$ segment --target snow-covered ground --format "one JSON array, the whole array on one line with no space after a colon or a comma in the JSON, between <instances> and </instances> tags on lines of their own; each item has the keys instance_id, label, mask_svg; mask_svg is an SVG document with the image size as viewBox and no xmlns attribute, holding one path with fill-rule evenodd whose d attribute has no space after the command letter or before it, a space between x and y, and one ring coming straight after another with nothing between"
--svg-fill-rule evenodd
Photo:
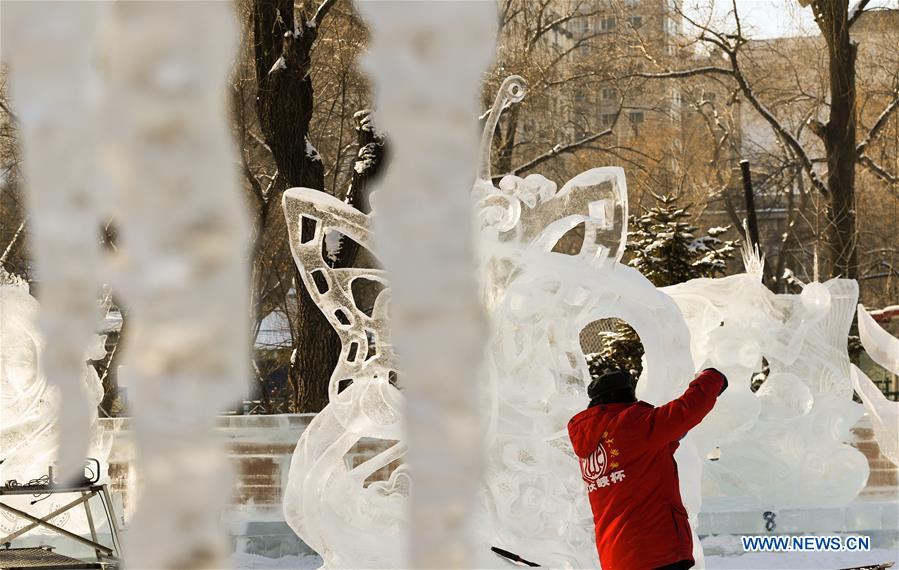
<instances>
[{"instance_id":1,"label":"snow-covered ground","mask_svg":"<svg viewBox=\"0 0 899 570\"><path fill-rule=\"evenodd\" d=\"M316 555L298 556L288 556L281 558L274 559L252 554L242 553L238 553L231 556L231 564L232 568L241 570L246 569L286 569L297 570L318 569L322 564L322 559Z\"/></svg>"},{"instance_id":2,"label":"snow-covered ground","mask_svg":"<svg viewBox=\"0 0 899 570\"><path fill-rule=\"evenodd\" d=\"M734 535L707 536L702 541L706 559L706 566L710 569L779 569L802 570L808 569L823 570L833 570L851 568L871 564L899 561L899 553L896 549L874 548L867 552L761 552L743 553L740 538Z\"/></svg>"},{"instance_id":3,"label":"snow-covered ground","mask_svg":"<svg viewBox=\"0 0 899 570\"><path fill-rule=\"evenodd\" d=\"M899 560L899 553L889 549L873 549L869 552L803 553L754 553L739 555L707 556L706 565L709 570L728 569L760 570L775 569L802 570L808 569L821 570L833 570L856 567L868 564L890 562ZM287 569L302 570L319 568L323 561L317 556L296 557L292 556L275 559L249 554L235 554L232 558L232 567L238 569Z\"/></svg>"},{"instance_id":4,"label":"snow-covered ground","mask_svg":"<svg viewBox=\"0 0 899 570\"><path fill-rule=\"evenodd\" d=\"M706 556L706 567L711 570L724 569L742 569L746 570L777 569L802 570L808 569L821 570L833 570L857 567L870 564L890 562L895 562L899 557L898 551L887 549L873 549L868 552L815 552L793 553L751 553L735 556Z\"/></svg>"}]
</instances>

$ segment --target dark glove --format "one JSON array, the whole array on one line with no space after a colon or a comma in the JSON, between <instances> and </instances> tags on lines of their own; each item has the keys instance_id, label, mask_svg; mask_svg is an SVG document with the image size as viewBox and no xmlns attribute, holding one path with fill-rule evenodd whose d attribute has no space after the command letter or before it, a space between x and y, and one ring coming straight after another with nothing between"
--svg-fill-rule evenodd
<instances>
[{"instance_id":1,"label":"dark glove","mask_svg":"<svg viewBox=\"0 0 899 570\"><path fill-rule=\"evenodd\" d=\"M716 373L720 376L723 381L722 387L719 393L719 397L728 387L728 381L726 376L716 368L710 368L704 368L703 372L710 370Z\"/></svg>"}]
</instances>

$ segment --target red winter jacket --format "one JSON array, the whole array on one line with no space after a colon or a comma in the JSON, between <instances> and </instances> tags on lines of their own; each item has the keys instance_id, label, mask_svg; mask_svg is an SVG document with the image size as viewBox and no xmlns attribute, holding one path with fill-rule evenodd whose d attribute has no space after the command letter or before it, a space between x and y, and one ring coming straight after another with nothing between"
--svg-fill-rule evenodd
<instances>
[{"instance_id":1,"label":"red winter jacket","mask_svg":"<svg viewBox=\"0 0 899 570\"><path fill-rule=\"evenodd\" d=\"M691 532L686 511L681 500L676 464L673 456L681 438L710 412L718 396L726 386L726 379L720 372L707 368L694 379L682 396L658 408L644 402L595 405L573 417L568 424L569 436L579 459L594 517L597 549L603 570L639 570L655 568L683 560L693 560Z\"/></svg>"}]
</instances>

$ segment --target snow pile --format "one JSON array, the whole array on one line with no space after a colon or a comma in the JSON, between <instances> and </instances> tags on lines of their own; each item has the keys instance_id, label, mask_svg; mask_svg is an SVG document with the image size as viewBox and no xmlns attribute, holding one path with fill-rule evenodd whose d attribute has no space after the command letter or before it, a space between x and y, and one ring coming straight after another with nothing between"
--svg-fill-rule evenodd
<instances>
[{"instance_id":1,"label":"snow pile","mask_svg":"<svg viewBox=\"0 0 899 570\"><path fill-rule=\"evenodd\" d=\"M287 556L275 559L247 553L236 553L231 556L231 568L236 570L267 569L311 570L320 568L323 563L322 559L316 555L294 556Z\"/></svg>"},{"instance_id":2,"label":"snow pile","mask_svg":"<svg viewBox=\"0 0 899 570\"><path fill-rule=\"evenodd\" d=\"M710 570L726 569L757 570L761 569L772 570L780 569L789 570L838 570L897 561L897 551L889 549L873 549L867 552L787 552L753 553L731 556L706 556L706 568Z\"/></svg>"}]
</instances>

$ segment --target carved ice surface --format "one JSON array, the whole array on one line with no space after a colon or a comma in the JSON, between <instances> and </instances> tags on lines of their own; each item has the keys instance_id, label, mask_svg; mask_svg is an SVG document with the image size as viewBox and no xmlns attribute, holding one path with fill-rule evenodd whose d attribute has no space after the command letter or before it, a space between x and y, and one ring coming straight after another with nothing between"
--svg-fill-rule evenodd
<instances>
[{"instance_id":1,"label":"carved ice surface","mask_svg":"<svg viewBox=\"0 0 899 570\"><path fill-rule=\"evenodd\" d=\"M871 421L875 437L882 454L895 464L899 466L899 403L888 400L878 387L859 369L853 365L852 370L853 384L863 403ZM879 326L863 306L859 305L857 310L860 339L868 355L878 364L894 374L899 374L899 339L893 337Z\"/></svg>"},{"instance_id":2,"label":"carved ice surface","mask_svg":"<svg viewBox=\"0 0 899 570\"><path fill-rule=\"evenodd\" d=\"M848 504L865 485L869 467L863 454L848 444L849 430L863 414L860 406L853 402L846 341L858 293L856 281L840 279L807 284L800 295L775 295L762 284L759 271L714 279L696 279L663 289L678 305L689 325L694 362L714 365L729 378L729 386L712 411L692 433L701 457L717 457L716 461L706 461L703 473L703 501L708 509L818 508ZM750 391L752 376L763 368L762 357L769 365L768 377L756 393ZM748 254L747 269L760 268L760 260Z\"/></svg>"},{"instance_id":3,"label":"carved ice surface","mask_svg":"<svg viewBox=\"0 0 899 570\"><path fill-rule=\"evenodd\" d=\"M56 457L60 427L57 418L62 402L60 389L49 384L39 365L39 359L45 345L37 326L38 302L29 294L26 283L14 280L0 267L0 462L0 485L13 478L23 485L47 474ZM80 379L91 405L96 409L102 398L102 386L94 369L85 363L86 359L99 360L105 355L104 338L94 335L89 342L89 347L81 362ZM102 479L106 479L106 461L112 440L101 436L94 413L89 429L88 456L99 460ZM5 503L42 517L69 501L71 497L51 497L32 506L30 496L4 498ZM73 510L54 520L69 530L88 530L86 518L81 510ZM12 516L5 511L0 518L0 530L7 534L28 524L27 520Z\"/></svg>"},{"instance_id":4,"label":"carved ice surface","mask_svg":"<svg viewBox=\"0 0 899 570\"><path fill-rule=\"evenodd\" d=\"M627 214L627 189L621 168L597 168L578 175L557 191L556 184L539 175L504 178L496 188L490 183L489 148L492 137L484 135L474 196L479 227L480 286L490 319L486 382L479 395L486 432L477 434L486 458L484 481L479 492L475 567L504 566L488 549L493 544L550 567L596 567L592 517L577 462L567 438L566 422L586 405L585 386L590 378L579 343L579 331L590 321L611 316L625 319L640 333L646 347L647 364L638 388L641 398L659 405L678 395L693 376L688 329L674 302L635 270L617 263L623 251ZM382 271L330 268L322 256L324 237L336 229L364 246L370 246L370 218L331 197L307 188L285 192L284 202L293 253L307 288L342 339L343 352L331 380L331 403L315 418L301 438L291 466L285 502L285 517L298 534L322 555L328 567L396 567L402 560L401 544L408 527L406 498L422 472L404 464L408 438L400 427L407 389L400 373L402 392L389 382L397 360L389 342L385 309L391 290L381 291L370 317L364 314L352 293L352 279L385 280ZM700 462L688 437L678 453L683 496L694 523L699 509ZM376 438L393 447L352 469L343 457L362 438ZM524 81L514 76L503 83L492 111L494 119L506 103L523 97ZM387 481L365 484L368 477L385 467L394 471ZM553 252L561 240L573 240L567 246L575 255ZM697 560L701 561L701 545L695 540ZM493 121L484 130L492 133Z\"/></svg>"},{"instance_id":5,"label":"carved ice surface","mask_svg":"<svg viewBox=\"0 0 899 570\"><path fill-rule=\"evenodd\" d=\"M129 323L120 378L128 385L141 488L124 549L130 568L221 567L226 545L217 520L232 491L228 466L214 427L216 415L240 397L248 374L249 297L244 255L248 227L234 165L235 159L226 118L226 82L237 43L233 7L225 2L66 2L52 5L42 2L13 2L3 5L4 56L10 65L10 86L20 119L32 250L41 284L41 326L45 342L44 363L47 382L60 387L60 460L70 473L81 466L87 445L92 410L72 372L82 368L85 348L99 318L96 301L103 283L110 285L126 309ZM115 253L101 250L100 231L112 219L118 234Z\"/></svg>"},{"instance_id":6,"label":"carved ice surface","mask_svg":"<svg viewBox=\"0 0 899 570\"><path fill-rule=\"evenodd\" d=\"M283 202L292 252L305 286L341 339L342 350L329 385L329 403L305 429L292 459L284 501L285 519L303 540L320 554L328 567L402 567L403 553L399 542L405 530L409 478L405 467L395 470L389 482L365 485L366 480L375 472L406 456L402 422L404 398L390 378L398 371L386 316L390 290L363 296L364 282L387 285L384 270L349 268L332 269L323 257L324 241L331 231L338 231L363 247L371 248L370 217L324 192L304 188L285 191ZM362 438L379 439L388 450L351 469L343 458Z\"/></svg>"},{"instance_id":7,"label":"carved ice surface","mask_svg":"<svg viewBox=\"0 0 899 570\"><path fill-rule=\"evenodd\" d=\"M616 317L627 321L640 336L646 352L644 371L637 388L639 398L658 406L681 394L699 367L716 366L730 378L730 385L711 414L683 440L677 454L682 496L695 528L701 503L711 510L843 506L855 497L867 481L868 465L862 453L845 443L863 408L852 401L846 340L857 296L856 282L838 279L806 285L801 295L774 295L760 281L762 262L755 251L744 251L748 273L717 279L697 279L659 291L637 271L619 263L627 228L627 192L623 170L611 167L593 169L575 177L561 188L541 175L506 176L494 187L489 167L490 137L485 133L473 195L479 228L480 286L490 323L486 381L480 400L487 423L483 443L486 464L478 514L478 567L497 565L486 553L493 544L550 567L589 567L597 565L589 503L565 429L568 419L584 407L589 376L579 342L579 330L594 320ZM333 566L395 566L408 520L404 517L405 499L417 479L403 463L407 440L399 428L404 394L387 380L397 369L383 312L376 311L374 319L360 315L348 284L355 275L384 282L382 272L329 268L322 257L322 236L336 229L368 247L370 218L324 194L300 188L284 195L294 254L306 285L340 334L345 351L332 379L331 402L302 437L291 469L286 513L294 529ZM389 450L351 470L343 458L353 445L367 436L395 443ZM523 80L510 76L501 88L484 132L491 132L502 108L524 96ZM763 359L769 364L768 378L756 394L749 390L753 375L763 368ZM360 348L373 343L383 361L359 362ZM384 467L394 472L387 482L365 484L366 478ZM315 231L303 239L301 216L317 219ZM697 566L703 565L701 545L693 536ZM339 395L336 388L344 378L354 381ZM874 354L892 354L879 339ZM388 290L381 293L376 307L387 303ZM345 321L333 317L342 309Z\"/></svg>"}]
</instances>

